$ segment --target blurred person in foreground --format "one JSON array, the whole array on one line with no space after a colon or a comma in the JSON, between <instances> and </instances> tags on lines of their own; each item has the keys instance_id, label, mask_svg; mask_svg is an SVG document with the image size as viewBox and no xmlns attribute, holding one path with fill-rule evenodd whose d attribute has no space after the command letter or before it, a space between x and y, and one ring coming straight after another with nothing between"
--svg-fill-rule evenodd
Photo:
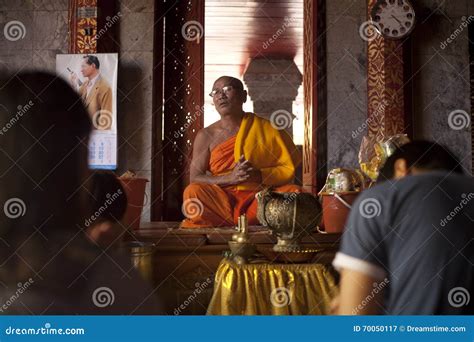
<instances>
[{"instance_id":1,"label":"blurred person in foreground","mask_svg":"<svg viewBox=\"0 0 474 342\"><path fill-rule=\"evenodd\" d=\"M89 135L91 131L91 121L77 93L58 77L43 72L28 72L2 77L0 81L0 199L5 215L0 215L0 310L5 314L158 314L162 312L154 290L144 282L133 268L128 257L100 249L88 240L85 233L85 222L92 214L91 202L88 197L93 191L90 187L90 172L87 165Z\"/></svg>"},{"instance_id":2,"label":"blurred person in foreground","mask_svg":"<svg viewBox=\"0 0 474 342\"><path fill-rule=\"evenodd\" d=\"M86 221L86 234L89 239L100 247L105 249L119 247L121 239L126 232L126 228L121 222L126 213L127 205L127 197L124 189L114 172L97 170L92 174L90 185L91 192L90 197L93 205L92 214Z\"/></svg>"},{"instance_id":3,"label":"blurred person in foreground","mask_svg":"<svg viewBox=\"0 0 474 342\"><path fill-rule=\"evenodd\" d=\"M464 175L458 161L449 150L435 143L426 141L414 141L401 147L388 159L380 173L379 184L361 193L351 210L342 239L342 244L333 264L341 273L340 294L333 303L333 312L342 315L359 315L382 314L396 315L473 314L474 301L468 299L474 295L474 182L472 178Z\"/></svg>"}]
</instances>

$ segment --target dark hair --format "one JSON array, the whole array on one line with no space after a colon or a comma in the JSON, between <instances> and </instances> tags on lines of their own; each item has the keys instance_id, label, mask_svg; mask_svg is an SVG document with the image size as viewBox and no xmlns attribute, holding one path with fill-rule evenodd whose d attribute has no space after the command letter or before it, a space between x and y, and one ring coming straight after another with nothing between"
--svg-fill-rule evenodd
<instances>
[{"instance_id":1,"label":"dark hair","mask_svg":"<svg viewBox=\"0 0 474 342\"><path fill-rule=\"evenodd\" d=\"M408 169L413 167L424 170L444 170L453 172L463 174L463 170L458 159L453 154L449 149L439 144L433 142L422 140L417 140L406 144L396 149L394 153L387 159L379 174L378 181L382 181L394 178L394 169L396 160L401 159L405 159Z\"/></svg>"},{"instance_id":2,"label":"dark hair","mask_svg":"<svg viewBox=\"0 0 474 342\"><path fill-rule=\"evenodd\" d=\"M86 59L86 63L90 65L94 64L96 68L96 69L100 69L100 64L99 60L96 56L92 55L87 55L83 58Z\"/></svg>"},{"instance_id":3,"label":"dark hair","mask_svg":"<svg viewBox=\"0 0 474 342\"><path fill-rule=\"evenodd\" d=\"M109 171L95 171L90 182L91 190L91 194L93 205L93 214L95 215L100 214L95 218L100 221L105 220L114 222L119 221L124 217L127 207L127 199L125 191L120 182L115 174Z\"/></svg>"},{"instance_id":4,"label":"dark hair","mask_svg":"<svg viewBox=\"0 0 474 342\"><path fill-rule=\"evenodd\" d=\"M42 72L24 72L14 75L0 76L0 157L0 203L10 215L0 215L0 237L6 244L0 250L0 263L10 259L11 266L1 268L1 272L11 272L7 279L2 277L1 281L17 281L18 274L25 270L23 262L15 263L10 258L13 254L21 253L23 259L41 268L41 263L46 261L65 246L68 240L72 246L81 242L76 238L83 235L84 220L91 214L84 187L90 174L88 167L88 141L92 126L90 118L78 94L63 80L55 75Z\"/></svg>"}]
</instances>

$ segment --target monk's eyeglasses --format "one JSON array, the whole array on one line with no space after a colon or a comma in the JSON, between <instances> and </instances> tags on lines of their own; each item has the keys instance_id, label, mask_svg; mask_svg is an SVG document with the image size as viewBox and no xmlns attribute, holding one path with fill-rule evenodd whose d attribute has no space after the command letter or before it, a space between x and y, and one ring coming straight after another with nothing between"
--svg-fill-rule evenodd
<instances>
[{"instance_id":1,"label":"monk's eyeglasses","mask_svg":"<svg viewBox=\"0 0 474 342\"><path fill-rule=\"evenodd\" d=\"M209 96L213 98L217 95L221 93L225 94L226 96L235 88L231 85L227 85L229 86L225 86L220 89L213 89L209 95Z\"/></svg>"}]
</instances>

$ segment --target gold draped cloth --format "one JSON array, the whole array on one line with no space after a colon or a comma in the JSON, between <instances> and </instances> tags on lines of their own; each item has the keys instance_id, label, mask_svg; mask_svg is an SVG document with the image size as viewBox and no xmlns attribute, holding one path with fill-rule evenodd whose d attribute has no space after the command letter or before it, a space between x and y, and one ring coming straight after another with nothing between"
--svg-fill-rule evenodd
<instances>
[{"instance_id":1,"label":"gold draped cloth","mask_svg":"<svg viewBox=\"0 0 474 342\"><path fill-rule=\"evenodd\" d=\"M225 258L220 264L215 277L214 292L207 311L207 315L320 315L329 314L330 302L337 293L337 287L333 276L325 265L321 264L254 264L238 265Z\"/></svg>"}]
</instances>

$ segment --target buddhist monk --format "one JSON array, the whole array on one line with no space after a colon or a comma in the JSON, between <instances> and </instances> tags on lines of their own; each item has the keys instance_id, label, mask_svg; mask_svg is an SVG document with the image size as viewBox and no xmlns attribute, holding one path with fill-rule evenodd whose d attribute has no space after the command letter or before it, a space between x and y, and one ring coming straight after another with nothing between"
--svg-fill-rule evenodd
<instances>
[{"instance_id":1,"label":"buddhist monk","mask_svg":"<svg viewBox=\"0 0 474 342\"><path fill-rule=\"evenodd\" d=\"M190 169L190 183L184 191L183 213L186 217L180 227L188 228L235 226L240 215L246 214L249 225L259 224L256 217L257 205L255 194L265 187L273 186L275 191L286 192L301 192L301 187L292 184L296 168L300 161L291 138L285 131L277 129L267 120L250 113L244 112L243 106L248 96L240 80L227 76L223 76L215 81L210 95L221 119L213 124L199 131L196 135Z\"/></svg>"}]
</instances>

